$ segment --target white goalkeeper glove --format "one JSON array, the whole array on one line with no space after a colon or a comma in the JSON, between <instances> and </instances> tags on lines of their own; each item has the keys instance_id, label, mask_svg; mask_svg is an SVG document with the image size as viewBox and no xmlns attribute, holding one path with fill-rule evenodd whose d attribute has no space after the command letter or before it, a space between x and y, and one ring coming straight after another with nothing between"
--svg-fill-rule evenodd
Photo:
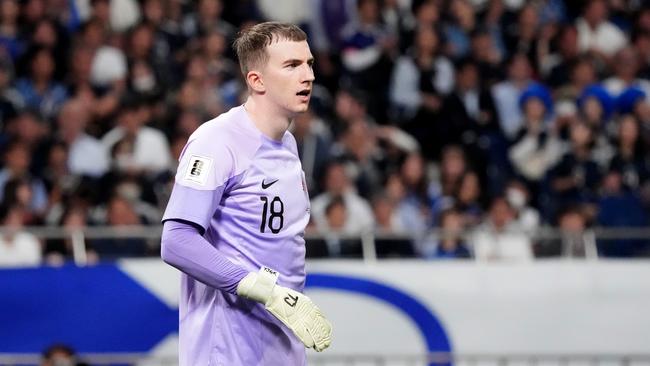
<instances>
[{"instance_id":1,"label":"white goalkeeper glove","mask_svg":"<svg viewBox=\"0 0 650 366\"><path fill-rule=\"evenodd\" d=\"M251 272L242 279L238 285L237 290L238 295L264 304L266 309L284 324L291 329L307 348L313 348L320 353L330 345L332 327L330 323L323 315L320 310L306 295L285 287L276 284L278 273L270 268L262 267L258 273Z\"/></svg>"}]
</instances>

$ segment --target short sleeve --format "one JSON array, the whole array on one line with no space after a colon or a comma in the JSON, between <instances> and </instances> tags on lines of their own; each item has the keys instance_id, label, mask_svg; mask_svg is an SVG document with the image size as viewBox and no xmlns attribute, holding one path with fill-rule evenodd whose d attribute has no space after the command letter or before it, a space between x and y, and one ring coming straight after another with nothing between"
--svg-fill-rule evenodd
<instances>
[{"instance_id":1,"label":"short sleeve","mask_svg":"<svg viewBox=\"0 0 650 366\"><path fill-rule=\"evenodd\" d=\"M192 222L202 226L204 230L208 229L211 220L218 206L228 181L232 177L235 163L233 155L223 139L218 138L198 133L207 131L197 130L196 136L192 136L182 151L172 193L162 220L178 219Z\"/></svg>"}]
</instances>

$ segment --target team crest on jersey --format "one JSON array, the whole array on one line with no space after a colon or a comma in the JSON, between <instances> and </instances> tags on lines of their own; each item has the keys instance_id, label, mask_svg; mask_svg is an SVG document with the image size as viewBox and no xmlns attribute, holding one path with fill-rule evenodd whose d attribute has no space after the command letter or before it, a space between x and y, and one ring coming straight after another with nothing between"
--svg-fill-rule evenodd
<instances>
[{"instance_id":1,"label":"team crest on jersey","mask_svg":"<svg viewBox=\"0 0 650 366\"><path fill-rule=\"evenodd\" d=\"M193 182L197 183L201 185L205 185L207 181L207 178L212 166L212 160L211 158L195 155L191 155L189 161L186 171L185 175L184 180Z\"/></svg>"}]
</instances>

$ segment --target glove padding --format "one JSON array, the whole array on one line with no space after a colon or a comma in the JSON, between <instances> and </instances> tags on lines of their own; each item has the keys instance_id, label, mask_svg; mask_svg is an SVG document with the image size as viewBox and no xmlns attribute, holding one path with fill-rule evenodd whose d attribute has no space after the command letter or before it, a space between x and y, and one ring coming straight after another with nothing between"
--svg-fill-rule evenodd
<instances>
[{"instance_id":1,"label":"glove padding","mask_svg":"<svg viewBox=\"0 0 650 366\"><path fill-rule=\"evenodd\" d=\"M240 281L237 288L238 295L264 304L266 309L290 329L302 342L308 348L313 348L320 353L330 345L332 327L330 323L323 315L320 310L306 295L285 287L276 284L278 276L277 272L267 267L262 267L258 273L251 272Z\"/></svg>"}]
</instances>

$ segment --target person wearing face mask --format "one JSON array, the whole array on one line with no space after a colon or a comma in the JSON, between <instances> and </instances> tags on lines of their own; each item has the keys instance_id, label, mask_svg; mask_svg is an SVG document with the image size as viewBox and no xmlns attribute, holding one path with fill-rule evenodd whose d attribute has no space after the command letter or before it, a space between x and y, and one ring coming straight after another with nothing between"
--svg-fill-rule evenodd
<instances>
[{"instance_id":1,"label":"person wearing face mask","mask_svg":"<svg viewBox=\"0 0 650 366\"><path fill-rule=\"evenodd\" d=\"M129 87L133 93L146 96L155 96L160 94L161 92L160 86L151 64L142 60L136 60L130 69L129 82Z\"/></svg>"},{"instance_id":2,"label":"person wearing face mask","mask_svg":"<svg viewBox=\"0 0 650 366\"><path fill-rule=\"evenodd\" d=\"M528 233L533 233L539 228L540 222L540 215L537 209L529 205L530 194L525 185L521 182L517 180L509 182L505 191L505 197L515 214L515 221L522 230Z\"/></svg>"}]
</instances>

